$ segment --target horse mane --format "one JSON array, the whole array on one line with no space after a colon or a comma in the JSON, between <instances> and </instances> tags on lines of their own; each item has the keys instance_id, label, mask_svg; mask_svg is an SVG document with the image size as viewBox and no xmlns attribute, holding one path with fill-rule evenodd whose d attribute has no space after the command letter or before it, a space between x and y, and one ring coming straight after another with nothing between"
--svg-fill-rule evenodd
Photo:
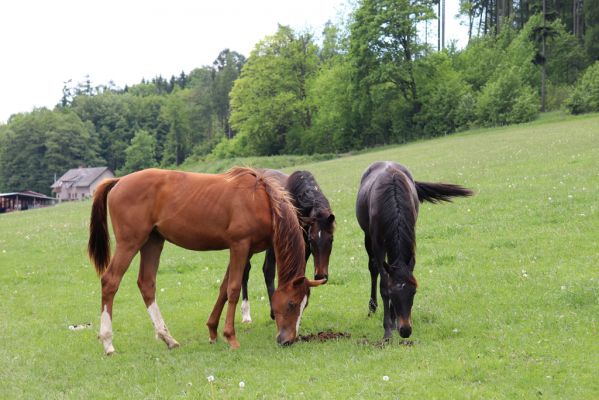
<instances>
[{"instance_id":1,"label":"horse mane","mask_svg":"<svg viewBox=\"0 0 599 400\"><path fill-rule=\"evenodd\" d=\"M417 217L412 190L406 176L402 171L392 168L387 168L378 178L377 190L380 207L380 220L384 221L383 228L383 235L388 257L389 263L399 260L406 266L413 268L410 264L415 252L416 241L415 232L415 226Z\"/></svg>"},{"instance_id":2,"label":"horse mane","mask_svg":"<svg viewBox=\"0 0 599 400\"><path fill-rule=\"evenodd\" d=\"M279 285L289 282L297 277L305 275L305 246L301 227L297 217L297 212L290 195L276 180L265 175L264 171L246 167L234 167L225 173L226 179L231 180L250 174L256 177L256 185L262 184L270 200L274 233L273 242L275 253Z\"/></svg>"},{"instance_id":3,"label":"horse mane","mask_svg":"<svg viewBox=\"0 0 599 400\"><path fill-rule=\"evenodd\" d=\"M299 211L301 216L306 217L310 216L311 210L330 210L330 205L327 199L322 192L320 187L311 173L307 171L297 171L290 175L287 181L286 189L291 193L293 203Z\"/></svg>"}]
</instances>

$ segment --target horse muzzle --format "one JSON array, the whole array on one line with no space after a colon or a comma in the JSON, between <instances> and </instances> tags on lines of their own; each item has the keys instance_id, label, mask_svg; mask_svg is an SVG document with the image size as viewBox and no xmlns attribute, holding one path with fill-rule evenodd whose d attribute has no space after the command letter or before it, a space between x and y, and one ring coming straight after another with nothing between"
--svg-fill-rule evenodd
<instances>
[{"instance_id":1,"label":"horse muzzle","mask_svg":"<svg viewBox=\"0 0 599 400\"><path fill-rule=\"evenodd\" d=\"M292 345L295 341L296 340L295 338L291 339L288 338L283 336L282 334L279 334L276 339L277 343L282 346L288 346Z\"/></svg>"},{"instance_id":2,"label":"horse muzzle","mask_svg":"<svg viewBox=\"0 0 599 400\"><path fill-rule=\"evenodd\" d=\"M328 281L328 274L315 274L314 277L315 280L324 280ZM324 283L326 283L325 281Z\"/></svg>"},{"instance_id":3,"label":"horse muzzle","mask_svg":"<svg viewBox=\"0 0 599 400\"><path fill-rule=\"evenodd\" d=\"M410 318L404 319L406 318L400 318L398 329L399 333L402 338L407 338L411 336L412 330L412 326Z\"/></svg>"}]
</instances>

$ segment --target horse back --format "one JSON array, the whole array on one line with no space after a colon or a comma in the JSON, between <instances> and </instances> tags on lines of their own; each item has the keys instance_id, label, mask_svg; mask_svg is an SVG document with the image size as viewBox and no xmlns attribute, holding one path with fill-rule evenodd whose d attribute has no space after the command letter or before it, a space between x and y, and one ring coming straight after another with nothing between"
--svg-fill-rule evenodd
<instances>
[{"instance_id":1,"label":"horse back","mask_svg":"<svg viewBox=\"0 0 599 400\"><path fill-rule=\"evenodd\" d=\"M394 175L399 178L396 182L402 185L402 191L407 193L406 201L402 202L402 207L410 207L416 215L418 211L418 197L413 177L408 169L401 164L389 161L380 161L372 164L368 167L362 176L356 203L356 214L359 224L364 231L367 232L376 230L376 225L386 222L378 216L386 210L385 197L381 195L384 186L388 184L390 178Z\"/></svg>"},{"instance_id":2,"label":"horse back","mask_svg":"<svg viewBox=\"0 0 599 400\"><path fill-rule=\"evenodd\" d=\"M155 230L167 240L182 247L195 250L215 250L229 248L235 241L250 237L259 248L272 231L271 213L268 196L263 188L256 184L256 176L249 174L231 179L224 174L206 174L154 169L148 169L131 174L125 177L114 187L109 196L109 208L114 225L126 230L122 235L131 235L139 232L141 236ZM118 241L119 232L115 229L115 235Z\"/></svg>"}]
</instances>

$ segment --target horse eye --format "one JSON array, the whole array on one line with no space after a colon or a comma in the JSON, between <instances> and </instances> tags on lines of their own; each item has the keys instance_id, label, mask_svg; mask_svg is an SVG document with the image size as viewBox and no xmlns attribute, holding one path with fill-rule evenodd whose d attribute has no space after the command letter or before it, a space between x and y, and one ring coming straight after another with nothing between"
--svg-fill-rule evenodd
<instances>
[{"instance_id":1,"label":"horse eye","mask_svg":"<svg viewBox=\"0 0 599 400\"><path fill-rule=\"evenodd\" d=\"M295 308L296 304L295 303L290 301L288 304L288 308L289 310Z\"/></svg>"}]
</instances>

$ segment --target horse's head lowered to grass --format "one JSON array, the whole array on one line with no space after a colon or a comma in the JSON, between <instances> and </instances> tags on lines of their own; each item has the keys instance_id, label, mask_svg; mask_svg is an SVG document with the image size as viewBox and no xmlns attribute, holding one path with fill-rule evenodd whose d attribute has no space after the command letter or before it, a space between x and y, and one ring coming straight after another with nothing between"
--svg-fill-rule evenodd
<instances>
[{"instance_id":1,"label":"horse's head lowered to grass","mask_svg":"<svg viewBox=\"0 0 599 400\"><path fill-rule=\"evenodd\" d=\"M274 292L272 300L272 306L278 331L277 342L281 345L290 345L296 340L302 315L308 304L310 293L310 288L318 286L326 282L326 279L312 281L305 277L298 277L290 282L280 285Z\"/></svg>"}]
</instances>

